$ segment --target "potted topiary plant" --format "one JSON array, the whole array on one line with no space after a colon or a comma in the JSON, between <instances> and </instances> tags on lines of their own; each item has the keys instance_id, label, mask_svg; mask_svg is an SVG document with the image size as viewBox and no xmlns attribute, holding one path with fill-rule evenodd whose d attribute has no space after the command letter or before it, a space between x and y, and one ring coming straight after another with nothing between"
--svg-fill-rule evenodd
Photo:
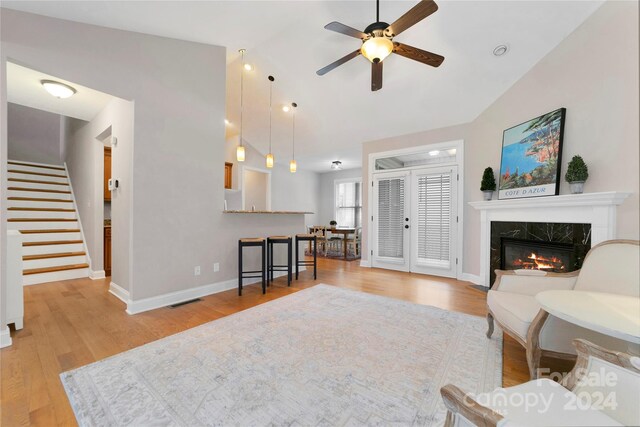
<instances>
[{"instance_id":1,"label":"potted topiary plant","mask_svg":"<svg viewBox=\"0 0 640 427\"><path fill-rule=\"evenodd\" d=\"M575 155L572 159L568 164L567 171L565 175L565 179L570 185L572 195L573 194L579 194L583 193L584 182L586 181L589 175L588 172L588 168L581 156Z\"/></svg>"},{"instance_id":2,"label":"potted topiary plant","mask_svg":"<svg viewBox=\"0 0 640 427\"><path fill-rule=\"evenodd\" d=\"M333 220L331 220L330 223L330 225L332 229L337 227L337 221Z\"/></svg>"},{"instance_id":3,"label":"potted topiary plant","mask_svg":"<svg viewBox=\"0 0 640 427\"><path fill-rule=\"evenodd\" d=\"M484 199L488 201L492 199L492 195L496 188L496 183L493 170L491 167L487 167L484 171L482 179L481 184L480 190L484 192Z\"/></svg>"}]
</instances>

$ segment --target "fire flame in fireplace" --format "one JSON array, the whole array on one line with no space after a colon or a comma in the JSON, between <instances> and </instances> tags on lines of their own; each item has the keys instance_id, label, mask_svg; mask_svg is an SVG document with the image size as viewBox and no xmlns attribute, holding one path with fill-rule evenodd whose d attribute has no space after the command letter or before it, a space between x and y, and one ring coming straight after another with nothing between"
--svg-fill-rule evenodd
<instances>
[{"instance_id":1,"label":"fire flame in fireplace","mask_svg":"<svg viewBox=\"0 0 640 427\"><path fill-rule=\"evenodd\" d=\"M540 256L532 252L525 260L521 259L518 259L513 262L513 265L523 269L546 270L553 270L555 271L564 270L565 268L564 264L561 259L554 256L548 258L546 257Z\"/></svg>"}]
</instances>

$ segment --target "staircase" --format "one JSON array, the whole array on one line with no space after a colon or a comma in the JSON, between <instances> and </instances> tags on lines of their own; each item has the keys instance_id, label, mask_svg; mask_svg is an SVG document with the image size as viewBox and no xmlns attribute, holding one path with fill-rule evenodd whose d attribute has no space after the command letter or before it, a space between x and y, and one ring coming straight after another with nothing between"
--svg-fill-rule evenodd
<instances>
[{"instance_id":1,"label":"staircase","mask_svg":"<svg viewBox=\"0 0 640 427\"><path fill-rule=\"evenodd\" d=\"M22 255L23 259L23 284L27 285L85 277L89 276L89 267L74 201L65 167L15 161L8 161L8 211L7 228L21 231L23 239Z\"/></svg>"}]
</instances>

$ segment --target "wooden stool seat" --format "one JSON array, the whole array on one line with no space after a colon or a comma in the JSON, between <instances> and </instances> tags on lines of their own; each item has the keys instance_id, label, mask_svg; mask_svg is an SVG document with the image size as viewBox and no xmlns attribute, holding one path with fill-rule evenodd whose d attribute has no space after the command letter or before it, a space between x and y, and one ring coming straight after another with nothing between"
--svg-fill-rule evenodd
<instances>
[{"instance_id":1,"label":"wooden stool seat","mask_svg":"<svg viewBox=\"0 0 640 427\"><path fill-rule=\"evenodd\" d=\"M242 238L238 241L244 244L251 243L259 243L265 241L265 239L263 238Z\"/></svg>"}]
</instances>

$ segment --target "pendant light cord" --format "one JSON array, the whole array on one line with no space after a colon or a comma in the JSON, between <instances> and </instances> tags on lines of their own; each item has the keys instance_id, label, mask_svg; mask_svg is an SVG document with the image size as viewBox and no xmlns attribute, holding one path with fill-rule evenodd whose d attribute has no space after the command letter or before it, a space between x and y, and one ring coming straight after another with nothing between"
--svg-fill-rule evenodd
<instances>
[{"instance_id":1,"label":"pendant light cord","mask_svg":"<svg viewBox=\"0 0 640 427\"><path fill-rule=\"evenodd\" d=\"M272 154L272 87L274 79L273 76L269 76L270 83L270 87L269 108L269 154Z\"/></svg>"},{"instance_id":2,"label":"pendant light cord","mask_svg":"<svg viewBox=\"0 0 640 427\"><path fill-rule=\"evenodd\" d=\"M240 49L241 57L241 76L240 89L241 93L240 100L240 146L243 146L243 88L244 66L244 55L245 51L244 49Z\"/></svg>"},{"instance_id":3,"label":"pendant light cord","mask_svg":"<svg viewBox=\"0 0 640 427\"><path fill-rule=\"evenodd\" d=\"M292 160L295 160L295 109L296 107L294 102L292 121L293 119L292 134Z\"/></svg>"}]
</instances>

